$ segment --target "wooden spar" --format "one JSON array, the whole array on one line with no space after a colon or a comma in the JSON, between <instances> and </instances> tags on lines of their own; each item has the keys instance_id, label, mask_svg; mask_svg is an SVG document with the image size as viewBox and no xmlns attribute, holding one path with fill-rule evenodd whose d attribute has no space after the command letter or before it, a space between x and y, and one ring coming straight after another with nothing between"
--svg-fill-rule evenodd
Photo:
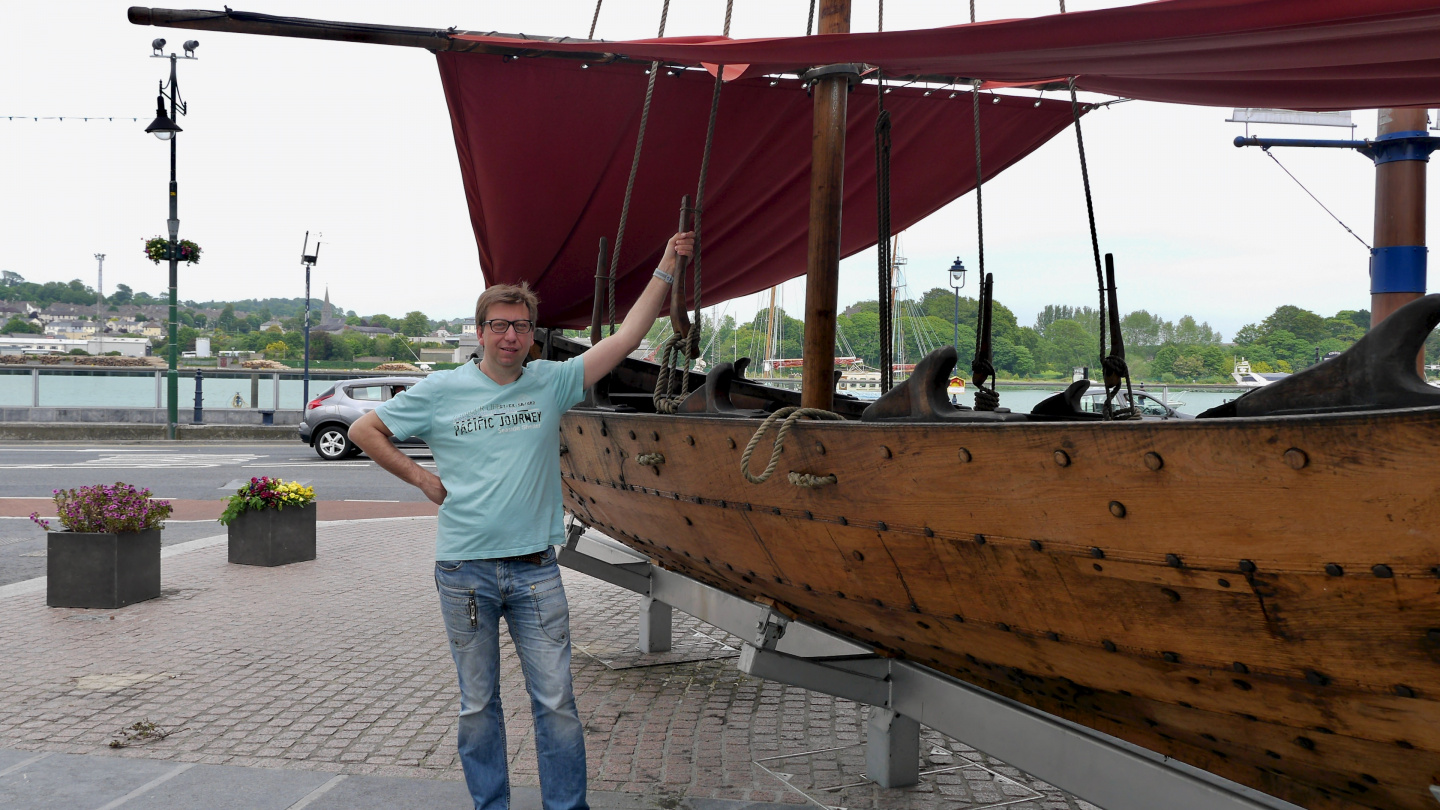
<instances>
[{"instance_id":1,"label":"wooden spar","mask_svg":"<svg viewBox=\"0 0 1440 810\"><path fill-rule=\"evenodd\" d=\"M1396 160L1376 165L1374 249L1401 247L1423 247L1425 243L1425 220L1426 162L1422 160ZM1378 110L1377 138L1396 133L1413 132L1426 133L1428 129L1427 109L1419 108L1389 108ZM1418 291L1388 292L1372 292L1371 313L1372 328L1405 304L1424 295L1423 289ZM1417 368L1423 377L1423 354L1417 361Z\"/></svg>"},{"instance_id":2,"label":"wooden spar","mask_svg":"<svg viewBox=\"0 0 1440 810\"><path fill-rule=\"evenodd\" d=\"M599 343L602 338L601 326L602 318L602 304L606 291L605 282L608 278L608 238L601 236L599 244L599 252L597 263L590 333L591 345Z\"/></svg>"},{"instance_id":3,"label":"wooden spar","mask_svg":"<svg viewBox=\"0 0 1440 810\"><path fill-rule=\"evenodd\" d=\"M302 38L420 48L428 50L513 55L543 51L547 42L583 42L587 40L568 37L551 37L493 32L477 32L319 20L226 10L212 10L130 7L127 16L131 24L260 35ZM454 39L454 34L477 34L534 41L536 48L521 48ZM546 53L553 57L586 60L627 61L598 49L587 53Z\"/></svg>"},{"instance_id":4,"label":"wooden spar","mask_svg":"<svg viewBox=\"0 0 1440 810\"><path fill-rule=\"evenodd\" d=\"M834 390L834 365L843 188L843 177L849 76L839 73L819 77L812 86L814 105L811 192L803 352L802 407L832 410ZM818 33L849 33L851 0L820 0Z\"/></svg>"}]
</instances>

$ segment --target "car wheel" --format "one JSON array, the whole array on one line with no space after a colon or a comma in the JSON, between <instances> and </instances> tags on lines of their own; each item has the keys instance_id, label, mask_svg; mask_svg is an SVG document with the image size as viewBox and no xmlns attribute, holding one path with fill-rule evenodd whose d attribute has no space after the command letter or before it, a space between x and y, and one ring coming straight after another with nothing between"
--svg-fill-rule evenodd
<instances>
[{"instance_id":1,"label":"car wheel","mask_svg":"<svg viewBox=\"0 0 1440 810\"><path fill-rule=\"evenodd\" d=\"M349 440L347 431L343 428L338 426L330 426L321 430L317 436L314 445L314 449L321 458L328 461L339 460L351 455L359 449Z\"/></svg>"}]
</instances>

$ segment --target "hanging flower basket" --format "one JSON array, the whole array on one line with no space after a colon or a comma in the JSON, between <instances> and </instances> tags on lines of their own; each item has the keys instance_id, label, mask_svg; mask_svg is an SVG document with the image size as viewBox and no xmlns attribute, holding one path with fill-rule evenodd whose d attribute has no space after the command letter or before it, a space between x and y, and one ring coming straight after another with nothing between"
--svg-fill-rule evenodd
<instances>
[{"instance_id":1,"label":"hanging flower basket","mask_svg":"<svg viewBox=\"0 0 1440 810\"><path fill-rule=\"evenodd\" d=\"M166 238L158 236L145 241L145 256L156 264L169 259L169 242ZM181 240L178 244L178 260L190 264L199 263L202 252L202 248L194 242L189 240Z\"/></svg>"}]
</instances>

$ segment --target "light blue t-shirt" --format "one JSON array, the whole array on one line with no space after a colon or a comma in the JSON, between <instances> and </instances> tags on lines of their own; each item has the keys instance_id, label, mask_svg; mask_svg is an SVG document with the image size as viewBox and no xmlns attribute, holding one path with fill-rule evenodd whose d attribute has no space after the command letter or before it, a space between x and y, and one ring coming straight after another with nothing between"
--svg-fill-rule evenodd
<instances>
[{"instance_id":1,"label":"light blue t-shirt","mask_svg":"<svg viewBox=\"0 0 1440 810\"><path fill-rule=\"evenodd\" d=\"M439 510L436 560L488 559L533 553L564 540L559 447L560 416L583 398L583 357L563 361L530 361L516 381L503 387L489 378L472 362L452 370L436 372L374 411L397 438L418 437L429 445L448 495Z\"/></svg>"}]
</instances>

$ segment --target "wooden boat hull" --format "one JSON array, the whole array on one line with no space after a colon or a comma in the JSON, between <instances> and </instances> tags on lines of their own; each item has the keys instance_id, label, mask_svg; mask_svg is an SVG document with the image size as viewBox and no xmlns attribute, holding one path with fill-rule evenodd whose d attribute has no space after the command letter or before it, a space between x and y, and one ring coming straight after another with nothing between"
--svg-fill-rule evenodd
<instances>
[{"instance_id":1,"label":"wooden boat hull","mask_svg":"<svg viewBox=\"0 0 1440 810\"><path fill-rule=\"evenodd\" d=\"M806 620L1059 716L1139 744L1305 807L1430 808L1429 785L1440 784L1440 550L1440 409L1220 420L946 425L800 422L789 435L776 475L760 486L743 479L739 459L759 420L577 409L562 421L563 480L567 510L672 569L732 593L774 600ZM831 486L803 490L786 480L790 470L839 476ZM762 470L771 442L765 439L751 465ZM665 460L646 467L636 456L659 453Z\"/></svg>"}]
</instances>

